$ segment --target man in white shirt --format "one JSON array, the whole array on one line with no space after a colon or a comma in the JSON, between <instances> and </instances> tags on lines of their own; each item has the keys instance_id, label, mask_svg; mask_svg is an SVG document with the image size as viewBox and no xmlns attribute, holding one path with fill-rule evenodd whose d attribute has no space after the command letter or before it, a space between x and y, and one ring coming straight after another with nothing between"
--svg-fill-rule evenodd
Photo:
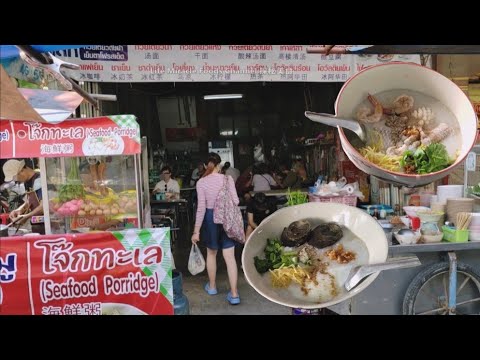
<instances>
[{"instance_id":1,"label":"man in white shirt","mask_svg":"<svg viewBox=\"0 0 480 360\"><path fill-rule=\"evenodd\" d=\"M167 195L167 199L179 198L180 193L180 189L179 185L177 181L171 178L172 172L170 166L166 166L161 169L161 174L164 180L157 183L153 191L153 195L159 192L165 192Z\"/></svg>"},{"instance_id":2,"label":"man in white shirt","mask_svg":"<svg viewBox=\"0 0 480 360\"><path fill-rule=\"evenodd\" d=\"M240 171L237 169L233 167L231 167L231 163L227 161L224 165L222 169L222 172L226 175L228 175L232 177L234 181L235 183L240 175Z\"/></svg>"}]
</instances>

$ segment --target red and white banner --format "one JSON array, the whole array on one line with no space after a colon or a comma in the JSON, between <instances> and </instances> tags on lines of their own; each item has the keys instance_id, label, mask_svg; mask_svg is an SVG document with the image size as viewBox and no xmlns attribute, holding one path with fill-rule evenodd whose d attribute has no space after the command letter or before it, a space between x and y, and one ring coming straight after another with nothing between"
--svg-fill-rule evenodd
<instances>
[{"instance_id":1,"label":"red and white banner","mask_svg":"<svg viewBox=\"0 0 480 360\"><path fill-rule=\"evenodd\" d=\"M137 154L141 152L140 137L140 128L133 115L119 115L114 116L65 121L59 124L51 124L32 122L0 120L0 158L45 157L78 156L121 155Z\"/></svg>"},{"instance_id":2,"label":"red and white banner","mask_svg":"<svg viewBox=\"0 0 480 360\"><path fill-rule=\"evenodd\" d=\"M172 262L170 247L170 232L168 228L132 229L120 232L108 232L73 235L47 235L41 236L0 238L0 314L63 315L124 315L173 314Z\"/></svg>"},{"instance_id":3,"label":"red and white banner","mask_svg":"<svg viewBox=\"0 0 480 360\"><path fill-rule=\"evenodd\" d=\"M310 45L93 45L82 48L58 51L53 53L66 61L80 65L80 70L69 71L69 75L78 81L101 82L228 82L268 81L297 82L344 82L359 71L368 66L390 61L402 61L420 63L420 55L347 55L338 53L326 55L306 52ZM25 66L13 61L5 67L11 76L20 76L34 71L25 71Z\"/></svg>"}]
</instances>

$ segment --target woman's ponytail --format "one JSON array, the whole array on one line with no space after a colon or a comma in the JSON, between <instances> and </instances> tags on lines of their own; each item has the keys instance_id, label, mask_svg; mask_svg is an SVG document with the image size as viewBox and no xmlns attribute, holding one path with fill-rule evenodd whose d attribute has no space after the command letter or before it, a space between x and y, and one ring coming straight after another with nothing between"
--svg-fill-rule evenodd
<instances>
[{"instance_id":1,"label":"woman's ponytail","mask_svg":"<svg viewBox=\"0 0 480 360\"><path fill-rule=\"evenodd\" d=\"M219 155L216 153L209 153L209 156L206 162L206 169L202 176L202 178L207 176L211 174L214 170L217 165L221 163L221 159Z\"/></svg>"}]
</instances>

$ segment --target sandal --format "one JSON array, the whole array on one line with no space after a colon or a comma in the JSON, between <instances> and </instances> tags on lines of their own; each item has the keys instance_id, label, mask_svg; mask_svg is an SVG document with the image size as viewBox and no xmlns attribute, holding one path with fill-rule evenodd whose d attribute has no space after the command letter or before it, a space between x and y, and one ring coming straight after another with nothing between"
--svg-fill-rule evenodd
<instances>
[{"instance_id":1,"label":"sandal","mask_svg":"<svg viewBox=\"0 0 480 360\"><path fill-rule=\"evenodd\" d=\"M218 292L216 288L210 289L209 282L206 283L204 288L206 292L210 295L216 295Z\"/></svg>"},{"instance_id":2,"label":"sandal","mask_svg":"<svg viewBox=\"0 0 480 360\"><path fill-rule=\"evenodd\" d=\"M231 292L228 292L227 297L227 299L231 305L235 305L240 304L240 296L234 297L233 298Z\"/></svg>"}]
</instances>

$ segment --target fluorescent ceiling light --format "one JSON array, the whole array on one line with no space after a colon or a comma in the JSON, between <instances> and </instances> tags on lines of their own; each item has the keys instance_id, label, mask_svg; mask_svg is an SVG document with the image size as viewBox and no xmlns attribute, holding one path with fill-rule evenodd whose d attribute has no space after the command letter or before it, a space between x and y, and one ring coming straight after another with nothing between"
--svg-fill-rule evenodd
<instances>
[{"instance_id":1,"label":"fluorescent ceiling light","mask_svg":"<svg viewBox=\"0 0 480 360\"><path fill-rule=\"evenodd\" d=\"M229 130L225 131L221 131L220 134L222 136L227 136L238 135L238 131L237 129L234 133L232 130Z\"/></svg>"},{"instance_id":2,"label":"fluorescent ceiling light","mask_svg":"<svg viewBox=\"0 0 480 360\"><path fill-rule=\"evenodd\" d=\"M243 98L243 94L216 94L214 95L206 95L204 96L204 100L210 100L227 99L236 99Z\"/></svg>"}]
</instances>

